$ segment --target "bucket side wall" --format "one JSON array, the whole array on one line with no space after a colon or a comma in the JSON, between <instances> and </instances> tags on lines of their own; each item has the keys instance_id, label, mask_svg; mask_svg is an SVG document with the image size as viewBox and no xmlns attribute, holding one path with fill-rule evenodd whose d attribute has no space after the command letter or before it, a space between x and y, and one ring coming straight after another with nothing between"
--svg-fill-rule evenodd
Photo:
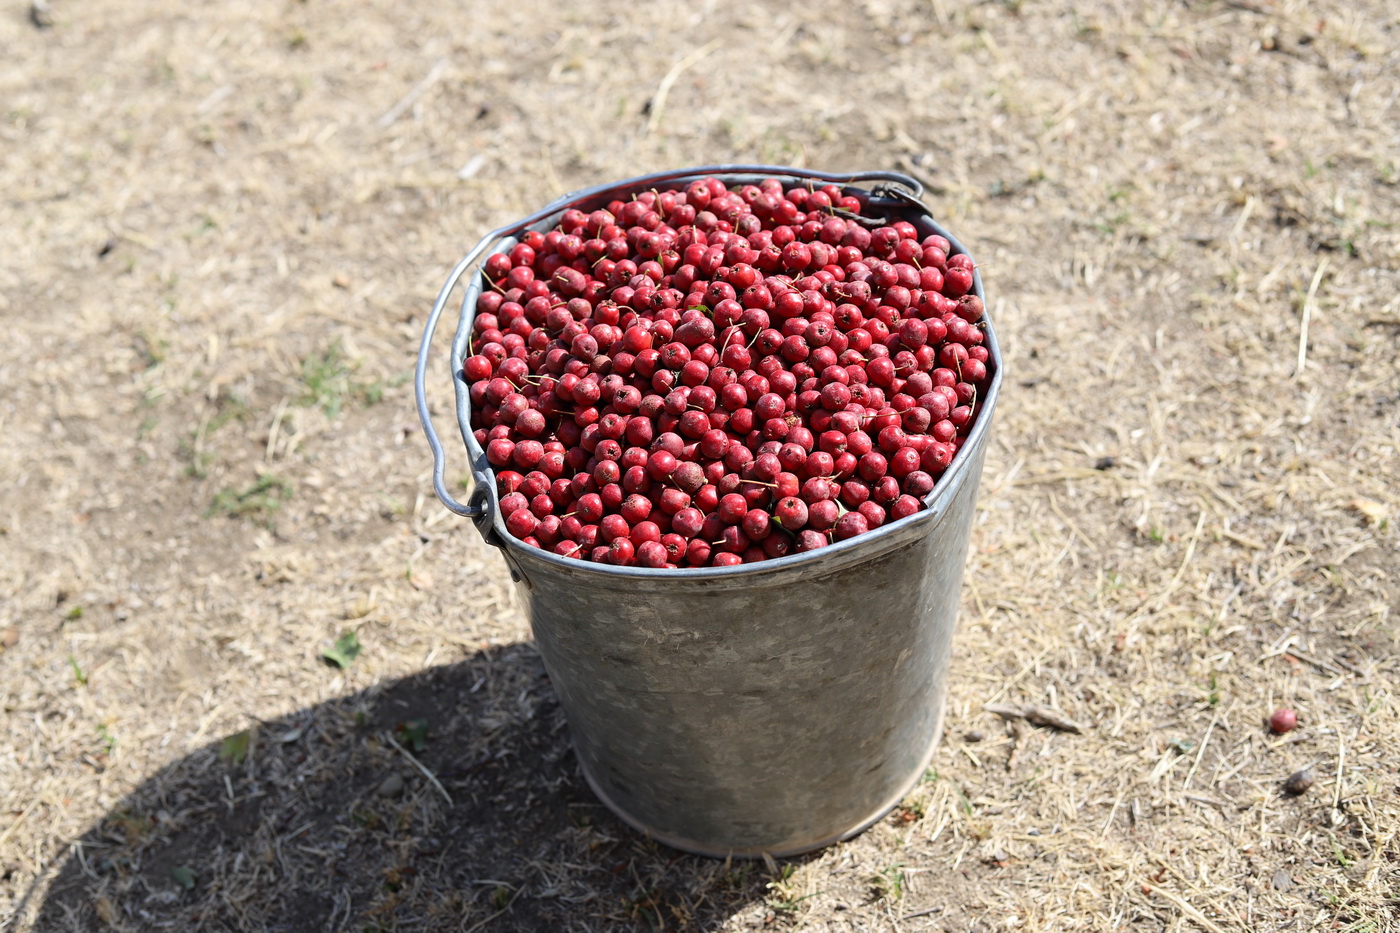
<instances>
[{"instance_id":1,"label":"bucket side wall","mask_svg":"<svg viewBox=\"0 0 1400 933\"><path fill-rule=\"evenodd\" d=\"M677 581L632 580L630 590L597 590L516 548L534 635L564 709L583 767L624 818L664 839L710 853L795 852L817 847L861 828L893 804L919 777L938 738L950 648L983 451L979 450L949 507L906 544L828 573L767 585L757 572L752 587L716 589Z\"/></svg>"}]
</instances>

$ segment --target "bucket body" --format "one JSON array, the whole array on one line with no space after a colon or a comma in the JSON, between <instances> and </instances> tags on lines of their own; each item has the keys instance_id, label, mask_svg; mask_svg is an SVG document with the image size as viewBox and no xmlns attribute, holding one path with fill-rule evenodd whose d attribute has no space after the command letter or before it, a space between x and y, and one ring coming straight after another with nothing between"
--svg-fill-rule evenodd
<instances>
[{"instance_id":1,"label":"bucket body","mask_svg":"<svg viewBox=\"0 0 1400 933\"><path fill-rule=\"evenodd\" d=\"M968 475L938 512L922 512L892 533L828 558L770 570L765 562L723 579L691 579L684 569L663 577L579 574L579 562L541 561L532 547L510 547L536 640L568 720L581 765L596 794L625 820L675 848L712 855L797 854L855 834L892 808L921 779L940 736L949 656L981 460L980 449Z\"/></svg>"},{"instance_id":2,"label":"bucket body","mask_svg":"<svg viewBox=\"0 0 1400 933\"><path fill-rule=\"evenodd\" d=\"M598 797L623 820L674 848L718 857L798 854L853 836L887 813L922 777L941 735L948 663L977 489L1001 377L1001 355L989 322L986 326L991 385L969 436L929 497L924 511L817 551L737 567L666 570L610 566L564 558L523 544L509 535L500 516L493 474L471 431L470 399L461 373L480 285L468 284L451 356L459 426L472 461L474 506L460 506L443 492L438 443L438 491L451 508L473 517L486 540L501 549L525 603L534 636L563 708L584 774ZM566 197L517 225L496 231L453 272L425 335L420 374L441 305L472 258L509 248L524 229L548 229L569 206L587 210L636 191L713 175L732 185L774 175L799 181L890 180L918 192L917 182L895 175L833 176L791 168L716 166L636 179ZM909 195L896 189L871 202L966 251ZM431 442L437 441L427 415L420 378L420 409Z\"/></svg>"}]
</instances>

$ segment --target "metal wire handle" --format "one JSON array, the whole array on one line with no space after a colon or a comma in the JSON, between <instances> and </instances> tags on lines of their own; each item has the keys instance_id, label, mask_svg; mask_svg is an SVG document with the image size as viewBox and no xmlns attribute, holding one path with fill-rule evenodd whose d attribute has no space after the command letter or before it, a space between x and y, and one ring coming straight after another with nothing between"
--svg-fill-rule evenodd
<instances>
[{"instance_id":1,"label":"metal wire handle","mask_svg":"<svg viewBox=\"0 0 1400 933\"><path fill-rule=\"evenodd\" d=\"M743 175L782 176L797 179L811 179L837 184L877 181L889 183L908 189L915 204L923 192L921 183L906 174L881 170L850 173L835 173L768 165L713 165L672 170L591 187L566 194L529 216L491 231L456 265L439 294L426 323L415 370L415 389L419 418L433 454L433 486L438 499L452 512L473 519L483 516L487 510L480 504L463 504L452 496L445 483L446 454L432 421L426 397L426 374L431 345L441 316L453 291L464 274L477 263L488 250L504 237L517 235L570 205L601 195L628 189L641 189L685 178L700 178L713 175ZM473 499L486 493L474 485Z\"/></svg>"},{"instance_id":2,"label":"metal wire handle","mask_svg":"<svg viewBox=\"0 0 1400 933\"><path fill-rule=\"evenodd\" d=\"M415 390L420 421L432 451L434 463L433 482L436 495L446 507L457 514L474 519L485 513L483 505L466 505L457 501L447 490L444 477L445 467L445 451L433 424L426 397L426 372L431 345L440 317L459 280L502 233L499 229L483 239L453 270L438 296L426 324L415 371Z\"/></svg>"}]
</instances>

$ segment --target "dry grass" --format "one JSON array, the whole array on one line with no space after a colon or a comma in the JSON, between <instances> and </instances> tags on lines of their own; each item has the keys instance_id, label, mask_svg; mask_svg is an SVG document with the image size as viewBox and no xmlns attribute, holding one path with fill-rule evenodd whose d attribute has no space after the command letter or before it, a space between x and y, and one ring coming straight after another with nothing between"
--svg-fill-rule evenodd
<instances>
[{"instance_id":1,"label":"dry grass","mask_svg":"<svg viewBox=\"0 0 1400 933\"><path fill-rule=\"evenodd\" d=\"M237 0L219 5L53 0L42 31L14 4L0 18L0 317L0 806L0 926L21 930L611 929L1380 931L1399 928L1396 525L1400 512L1400 19L1385 0L1162 3L721 3L448 5ZM974 531L945 743L926 782L892 815L855 841L770 869L677 856L638 837L598 807L582 783L501 561L434 501L406 382L425 310L448 268L483 231L572 188L653 169L723 160L784 162L836 169L904 166L926 177L937 213L980 257L1010 369ZM981 709L992 702L1054 705L1091 728L1078 736L1002 721ZM318 657L343 630L356 631L364 652L343 672ZM1301 711L1298 732L1271 737L1261 719L1283 703ZM1280 793L1284 777L1310 763L1316 783L1296 799Z\"/></svg>"}]
</instances>

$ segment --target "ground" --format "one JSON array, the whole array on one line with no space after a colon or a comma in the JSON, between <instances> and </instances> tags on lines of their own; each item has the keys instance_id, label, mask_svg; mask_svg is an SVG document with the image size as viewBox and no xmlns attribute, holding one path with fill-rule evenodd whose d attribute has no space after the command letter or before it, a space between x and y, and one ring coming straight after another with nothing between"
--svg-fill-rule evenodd
<instances>
[{"instance_id":1,"label":"ground","mask_svg":"<svg viewBox=\"0 0 1400 933\"><path fill-rule=\"evenodd\" d=\"M1396 530L1400 499L1400 10L1384 0L698 2L435 4L381 0L235 0L218 4L56 0L0 10L0 426L0 930L750 930L1388 930L1400 928ZM894 813L851 842L775 865L687 857L650 842L600 808L580 777L561 716L501 558L435 500L409 378L427 310L452 264L486 231L575 188L661 169L723 161L909 171L924 181L931 210L978 258L1007 367L967 562L945 740L924 780ZM1078 735L993 715L993 703L1052 705L1088 727ZM1276 737L1263 721L1279 705L1298 709L1301 728ZM349 631L362 650L343 670L321 656ZM441 352L429 394L444 420L452 403ZM1314 783L1294 797L1282 782L1306 766Z\"/></svg>"}]
</instances>

